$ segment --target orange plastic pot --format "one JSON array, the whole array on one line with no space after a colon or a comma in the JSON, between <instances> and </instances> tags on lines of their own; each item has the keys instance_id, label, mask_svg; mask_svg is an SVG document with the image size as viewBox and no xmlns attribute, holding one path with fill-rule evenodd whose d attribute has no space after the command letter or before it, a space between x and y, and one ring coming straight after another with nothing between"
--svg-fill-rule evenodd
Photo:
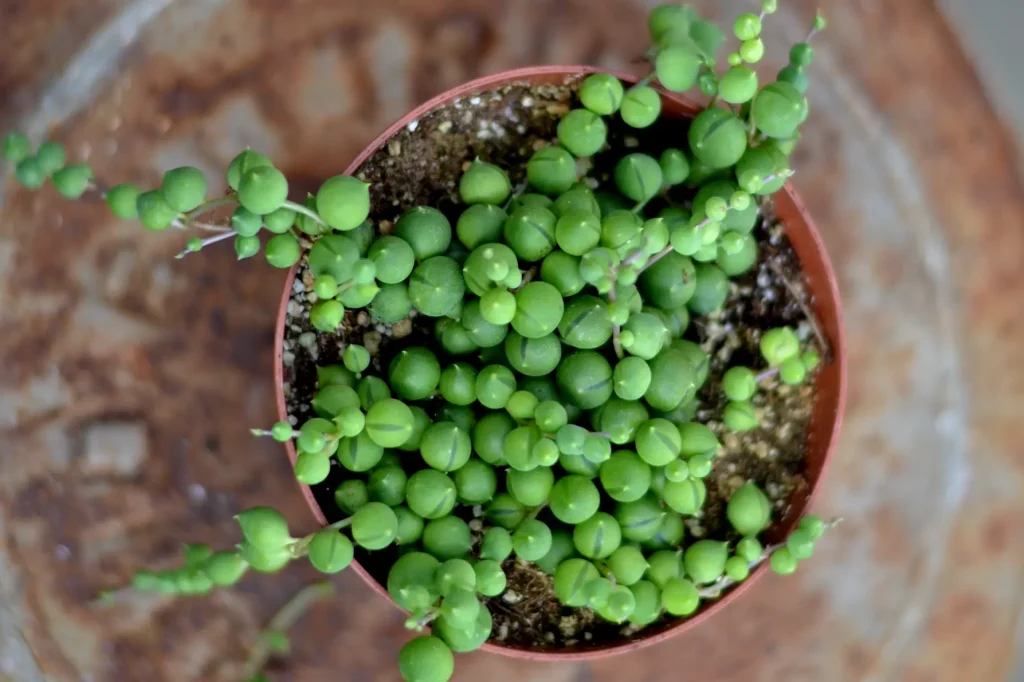
<instances>
[{"instance_id":1,"label":"orange plastic pot","mask_svg":"<svg viewBox=\"0 0 1024 682\"><path fill-rule=\"evenodd\" d=\"M846 385L846 352L839 294L835 274L819 234L802 202L788 183L775 197L777 215L785 225L787 235L800 261L813 301L814 312L831 346L832 360L823 364L816 378L816 396L806 446L808 489L799 492L790 505L788 516L777 521L768 532L768 540L784 538L812 502L836 445L844 410ZM630 652L668 640L698 626L736 600L769 569L762 563L747 579L717 600L707 603L695 616L647 628L631 638L587 647L583 644L560 650L534 650L491 642L484 645L484 650L506 656L543 661L589 660ZM409 123L456 99L513 84L539 85L571 83L600 69L582 66L547 66L517 69L474 80L443 93L411 111L392 125L365 148L344 171L353 174L394 135ZM285 396L282 389L284 377L282 355L287 308L298 266L291 269L286 280L276 326L274 371L279 418L287 419ZM680 96L662 91L662 117L689 119L701 110L697 104ZM355 560L350 567L376 592L390 601L386 589ZM324 526L328 523L309 486L302 485L301 489L315 518ZM285 448L293 465L297 455L292 443L288 441ZM635 83L637 79L627 74L615 73L624 82Z\"/></svg>"}]
</instances>

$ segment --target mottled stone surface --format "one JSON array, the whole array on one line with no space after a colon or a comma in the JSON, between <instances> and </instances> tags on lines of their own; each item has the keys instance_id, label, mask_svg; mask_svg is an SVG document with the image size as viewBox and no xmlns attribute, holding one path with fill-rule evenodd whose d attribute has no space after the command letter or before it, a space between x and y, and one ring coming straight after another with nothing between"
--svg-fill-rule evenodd
<instances>
[{"instance_id":1,"label":"mottled stone surface","mask_svg":"<svg viewBox=\"0 0 1024 682\"><path fill-rule=\"evenodd\" d=\"M847 308L851 377L849 411L842 441L820 499L821 512L848 518L795 578L765 580L701 629L650 651L592 664L539 666L486 655L461 657L456 680L691 680L750 682L995 682L1003 679L1013 654L1024 558L1024 461L1018 414L1024 379L1020 365L1024 192L1010 142L950 31L928 0L824 0L834 28L819 45L809 123L794 182L816 217L836 264ZM283 275L255 262L235 263L229 247L174 262L181 234L147 234L135 224L116 222L98 204L67 204L50 189L31 195L5 183L0 208L0 472L0 679L16 681L232 681L258 628L313 572L297 565L278 577L251 576L235 591L178 603L152 597L100 612L86 606L97 590L119 585L140 565L173 566L185 539L227 547L236 539L230 516L244 507L268 501L283 509L300 532L313 527L279 446L250 438L246 429L273 421L272 327ZM246 143L271 154L302 185L339 171L371 137L418 101L473 76L528 63L584 62L625 68L644 46L642 1L629 1L337 0L179 0L168 7L166 0L8 0L0 5L0 128L22 122L37 133L48 127L105 180L154 182L162 169L188 162L215 173ZM290 682L397 680L393 657L405 636L398 613L349 575L337 578L340 596L299 624L292 661L274 678ZM144 428L145 460L91 467L82 449L98 423ZM810 23L811 2L788 3L766 23L769 53L776 55ZM725 17L749 3L732 0L695 3Z\"/></svg>"}]
</instances>

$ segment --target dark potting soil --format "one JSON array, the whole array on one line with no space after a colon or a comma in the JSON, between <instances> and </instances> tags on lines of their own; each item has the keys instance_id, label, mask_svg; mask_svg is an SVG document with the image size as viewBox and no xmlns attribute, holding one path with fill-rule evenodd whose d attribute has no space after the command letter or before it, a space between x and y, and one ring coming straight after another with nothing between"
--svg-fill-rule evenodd
<instances>
[{"instance_id":1,"label":"dark potting soil","mask_svg":"<svg viewBox=\"0 0 1024 682\"><path fill-rule=\"evenodd\" d=\"M723 445L707 483L708 495L703 512L686 520L688 537L730 538L723 506L733 491L749 479L759 484L772 500L776 518L782 518L793 492L806 486L804 443L814 398L812 381L795 388L773 381L764 382L754 401L762 427L744 434L729 433L719 421L725 402L719 388L721 374L730 366L742 363L761 368L758 344L762 331L784 325L794 326L803 340L814 338L807 312L811 304L795 254L767 204L754 233L759 243L759 261L748 275L732 280L725 309L710 316L693 319L684 337L699 343L712 359L696 418L717 433ZM571 86L509 86L462 98L406 126L364 164L357 176L371 184L371 218L380 233L389 233L402 211L417 205L432 205L448 215L453 225L462 208L457 189L460 175L475 157L507 169L515 187L525 178L525 163L535 150L554 140L559 117L575 105L575 88ZM416 315L393 325L376 324L365 311L348 311L339 333L314 331L309 322L309 308L316 300L304 257L293 287L284 339L284 390L291 421L298 424L315 415L310 404L317 387L316 366L339 363L346 343L364 344L374 358L369 373L384 376L392 357L406 345L428 345L440 351L433 338L432 319ZM531 565L511 558L504 566L509 582L505 593L486 602L493 616L492 642L526 649L585 649L632 635L632 629L603 621L586 608L565 608L554 594L551 577ZM604 184L613 161L626 150L658 154L667 146L686 147L685 130L676 119L639 131L611 122L608 139L613 152L596 156L593 167L580 170ZM334 461L329 479L311 488L327 520L338 521L343 515L334 502L333 491L341 481L352 476ZM383 584L398 551L392 548L377 553L357 552L357 559ZM464 511L476 537L483 527L481 508ZM677 187L670 198L684 204L693 192ZM666 622L646 627L643 633L664 629Z\"/></svg>"}]
</instances>

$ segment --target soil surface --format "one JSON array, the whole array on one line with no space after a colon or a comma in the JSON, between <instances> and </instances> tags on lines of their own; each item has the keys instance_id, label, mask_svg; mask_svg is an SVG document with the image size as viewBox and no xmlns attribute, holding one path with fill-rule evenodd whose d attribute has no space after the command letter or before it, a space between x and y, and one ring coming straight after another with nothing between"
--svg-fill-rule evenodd
<instances>
[{"instance_id":1,"label":"soil surface","mask_svg":"<svg viewBox=\"0 0 1024 682\"><path fill-rule=\"evenodd\" d=\"M803 341L814 342L813 325L808 316L810 301L797 258L767 204L754 232L759 244L759 262L748 275L731 280L730 294L724 309L710 316L694 318L683 337L699 343L712 357L696 420L716 431L723 445L707 483L708 497L702 512L686 521L688 537L730 538L723 502L743 483L752 479L771 497L777 519L782 517L794 491L806 486L804 444L814 398L812 380L797 388L766 379L754 399L762 426L744 434L729 433L719 421L725 402L719 388L721 374L736 363L763 369L757 345L762 331L784 325L794 326ZM506 168L515 188L524 181L526 160L538 148L554 140L558 118L575 104L574 87L568 86L511 86L467 97L431 113L403 129L365 163L357 175L371 184L371 219L379 233L388 233L402 211L417 205L435 206L455 221L462 209L456 188L462 172L475 157ZM407 345L435 346L431 319L415 315L394 325L376 324L364 311L349 311L339 332L328 335L311 328L308 309L316 300L303 257L293 288L284 340L285 392L291 422L299 424L313 415L310 403L316 392L316 366L339 363L346 343L361 343L374 355L369 373L384 375L393 356ZM634 634L634 629L605 622L588 609L564 607L554 594L551 578L532 565L512 559L504 563L509 585L505 593L487 601L494 620L492 642L518 648L563 650L588 648ZM611 164L626 150L658 154L667 146L685 146L685 129L676 121L639 131L610 122L609 139L611 150L595 157L593 168L580 168L603 185ZM312 489L329 522L343 518L332 496L340 481L353 475L334 462L328 480ZM377 553L357 552L357 559L383 584L398 551L391 548ZM674 188L670 199L685 205L693 191ZM480 509L462 510L478 535ZM656 632L671 624L666 620L643 629L644 634Z\"/></svg>"}]
</instances>

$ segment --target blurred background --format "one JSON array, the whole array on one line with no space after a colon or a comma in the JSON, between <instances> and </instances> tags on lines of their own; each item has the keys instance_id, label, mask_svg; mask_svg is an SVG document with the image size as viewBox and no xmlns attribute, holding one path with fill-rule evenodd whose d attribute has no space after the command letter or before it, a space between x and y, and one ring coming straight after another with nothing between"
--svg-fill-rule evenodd
<instances>
[{"instance_id":1,"label":"blurred background","mask_svg":"<svg viewBox=\"0 0 1024 682\"><path fill-rule=\"evenodd\" d=\"M1021 438L1024 212L1019 140L1024 139L1024 51L1015 33L1024 25L1024 6L1016 0L780 0L780 11L766 21L766 72L773 76L820 6L831 21L812 68L811 115L793 178L823 233L839 275L849 340L850 403L838 451L818 499L819 513L847 518L795 577L768 577L700 629L653 649L593 664L527 664L481 653L459 658L455 680L558 682L677 680L729 682L1000 682L1015 678L1024 568L1024 442ZM280 447L247 431L275 421L272 369L273 324L284 274L254 260L236 264L230 246L174 261L184 239L116 221L98 203L67 203L51 191L24 193L0 175L0 682L224 682L234 680L260 627L314 573L297 564L278 576L251 576L236 590L186 602L146 597L99 612L86 604L98 591L125 583L137 566L174 566L183 541L234 544L233 513L269 501L305 533L314 527ZM534 63L588 63L626 69L644 48L646 0L533 0L0 0L0 132L17 126L39 137L48 131L108 182L155 182L166 168L192 163L216 178L245 144L269 154L293 180L333 176L387 124L433 94L482 74ZM388 682L399 679L393 658L406 636L398 612L350 575L341 575L336 599L315 608L294 630L292 657L273 674L281 682ZM697 0L701 12L725 20L757 6L752 0Z\"/></svg>"}]
</instances>

